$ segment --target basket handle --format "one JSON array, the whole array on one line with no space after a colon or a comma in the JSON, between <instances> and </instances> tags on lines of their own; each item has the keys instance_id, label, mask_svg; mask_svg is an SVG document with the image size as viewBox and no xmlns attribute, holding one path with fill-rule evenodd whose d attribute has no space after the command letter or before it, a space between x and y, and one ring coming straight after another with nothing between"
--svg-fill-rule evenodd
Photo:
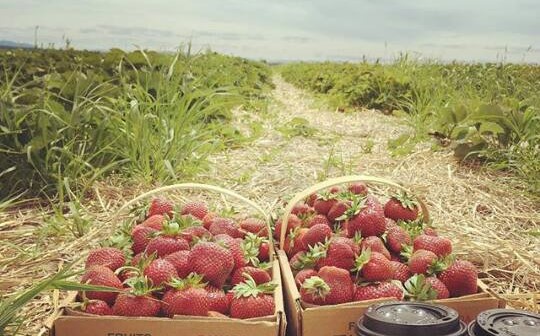
<instances>
[{"instance_id":1,"label":"basket handle","mask_svg":"<svg viewBox=\"0 0 540 336\"><path fill-rule=\"evenodd\" d=\"M231 190L212 185L197 183L179 183L181 184L176 184L165 186L151 190L142 194L127 202L119 209L116 212L113 216L113 223L118 223L118 219L123 213L127 209L134 204L146 198L164 192L174 190L182 190L184 189L212 191L221 194L226 195L241 201L248 205L262 215L267 226L268 234L269 238L270 258L272 262L274 252L272 240L273 241L270 225L270 215L258 205L254 202L246 198Z\"/></svg>"},{"instance_id":2,"label":"basket handle","mask_svg":"<svg viewBox=\"0 0 540 336\"><path fill-rule=\"evenodd\" d=\"M391 186L407 192L409 194L414 195L409 189L395 182L388 179L365 175L350 175L329 179L314 185L304 190L297 193L289 202L285 208L281 223L280 244L280 249L284 246L286 235L286 226L288 222L288 218L290 215L295 204L306 198L311 194L330 187L346 183L359 182L364 182L380 184ZM429 222L429 213L427 207L421 198L415 195L416 199L419 203L422 213L424 222Z\"/></svg>"}]
</instances>

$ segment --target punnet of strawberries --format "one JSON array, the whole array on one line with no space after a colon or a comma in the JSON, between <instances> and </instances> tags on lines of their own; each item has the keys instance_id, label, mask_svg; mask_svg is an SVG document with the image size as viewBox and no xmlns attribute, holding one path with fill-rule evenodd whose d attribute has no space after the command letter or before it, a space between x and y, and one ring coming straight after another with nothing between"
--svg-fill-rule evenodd
<instances>
[{"instance_id":1,"label":"punnet of strawberries","mask_svg":"<svg viewBox=\"0 0 540 336\"><path fill-rule=\"evenodd\" d=\"M260 218L237 215L232 218L210 211L206 203L198 201L191 201L179 206L164 198L155 198L150 203L139 222L126 227L113 241L117 247L103 247L89 251L81 283L110 287L119 291L88 291L79 293L80 301L78 305L83 312L98 315L161 317L171 317L175 315L182 315L237 318L242 319L274 315L274 301L273 292L277 285L272 280L270 257L270 244L267 226Z\"/></svg>"},{"instance_id":2,"label":"punnet of strawberries","mask_svg":"<svg viewBox=\"0 0 540 336\"><path fill-rule=\"evenodd\" d=\"M393 195L385 202L375 196L364 183L355 183L342 188L334 187L308 197L304 202L295 204L286 224L282 225L282 219L275 222L274 238L279 239L282 228L287 231L282 249L286 252L302 302L308 305L330 305L375 299L388 298L403 300L429 300L463 296L477 293L477 283L478 275L476 267L468 261L456 259L452 252L452 243L448 238L440 236L423 218L420 205L415 199L403 192Z\"/></svg>"}]
</instances>

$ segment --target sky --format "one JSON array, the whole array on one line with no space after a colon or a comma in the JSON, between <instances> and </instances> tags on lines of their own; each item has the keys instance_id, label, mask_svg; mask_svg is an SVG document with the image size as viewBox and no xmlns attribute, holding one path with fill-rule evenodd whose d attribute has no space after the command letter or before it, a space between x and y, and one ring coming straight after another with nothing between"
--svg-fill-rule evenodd
<instances>
[{"instance_id":1,"label":"sky","mask_svg":"<svg viewBox=\"0 0 540 336\"><path fill-rule=\"evenodd\" d=\"M45 45L52 43L57 47L65 45L64 39L68 38L74 48L106 50L115 47L126 49L142 48L172 51L190 40L196 50L211 49L217 51L256 59L277 60L351 60L380 58L386 60L394 59L402 52L411 53L414 57L433 58L440 60L540 62L540 0L354 0L348 1L310 0L198 0L194 1L152 0L93 0L89 1L67 0L0 0L0 39L33 44L36 25L38 43Z\"/></svg>"}]
</instances>

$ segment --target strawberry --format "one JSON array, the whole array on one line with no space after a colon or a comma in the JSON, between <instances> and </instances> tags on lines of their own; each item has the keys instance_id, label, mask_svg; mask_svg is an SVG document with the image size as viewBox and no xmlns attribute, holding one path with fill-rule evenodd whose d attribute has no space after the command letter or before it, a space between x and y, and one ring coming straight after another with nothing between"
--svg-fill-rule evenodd
<instances>
[{"instance_id":1,"label":"strawberry","mask_svg":"<svg viewBox=\"0 0 540 336\"><path fill-rule=\"evenodd\" d=\"M325 256L319 259L316 264L319 269L326 266L332 266L344 269L349 270L353 267L354 263L354 259L355 255L350 245L342 241L333 239L326 246L326 252Z\"/></svg>"},{"instance_id":2,"label":"strawberry","mask_svg":"<svg viewBox=\"0 0 540 336\"><path fill-rule=\"evenodd\" d=\"M451 297L457 297L477 293L477 287L478 273L475 266L471 262L462 260L457 260L437 277L444 283L448 290Z\"/></svg>"},{"instance_id":3,"label":"strawberry","mask_svg":"<svg viewBox=\"0 0 540 336\"><path fill-rule=\"evenodd\" d=\"M363 237L374 236L381 236L386 230L386 222L382 206L376 198L370 195L368 195L363 202L362 202L353 208L360 207L357 214L353 212L352 216L348 221L348 236L353 237L358 231Z\"/></svg>"},{"instance_id":4,"label":"strawberry","mask_svg":"<svg viewBox=\"0 0 540 336\"><path fill-rule=\"evenodd\" d=\"M416 274L432 274L436 272L441 270L437 255L431 251L425 250L416 250L412 255L409 260L409 269L411 273Z\"/></svg>"},{"instance_id":5,"label":"strawberry","mask_svg":"<svg viewBox=\"0 0 540 336\"><path fill-rule=\"evenodd\" d=\"M142 225L148 227L150 227L159 231L163 228L163 224L166 219L165 216L164 216L160 214L156 214L149 217L139 225Z\"/></svg>"},{"instance_id":6,"label":"strawberry","mask_svg":"<svg viewBox=\"0 0 540 336\"><path fill-rule=\"evenodd\" d=\"M418 274L413 276L404 283L404 286L407 292L408 297L418 300L422 301L440 299L445 299L449 297L449 293L446 287L438 278L434 277L426 277L422 274Z\"/></svg>"},{"instance_id":7,"label":"strawberry","mask_svg":"<svg viewBox=\"0 0 540 336\"><path fill-rule=\"evenodd\" d=\"M423 229L423 233L426 235L433 236L438 236L438 234L435 229L434 229L430 227L427 227Z\"/></svg>"},{"instance_id":8,"label":"strawberry","mask_svg":"<svg viewBox=\"0 0 540 336\"><path fill-rule=\"evenodd\" d=\"M226 295L224 291L218 288L211 286L206 286L205 288L208 294L209 310L223 314L229 314L229 304L230 306L229 300Z\"/></svg>"},{"instance_id":9,"label":"strawberry","mask_svg":"<svg viewBox=\"0 0 540 336\"><path fill-rule=\"evenodd\" d=\"M326 304L338 304L352 301L353 293L353 283L349 274L350 271L330 266L325 266L320 269L316 278L320 278L328 287L329 291L322 290L323 293L311 292L311 296L319 295L320 299ZM302 289L310 294L310 280L315 277L311 277L306 280L302 286Z\"/></svg>"},{"instance_id":10,"label":"strawberry","mask_svg":"<svg viewBox=\"0 0 540 336\"><path fill-rule=\"evenodd\" d=\"M218 216L217 214L212 212L208 212L207 215L204 216L202 220L203 226L208 230L215 219L219 217Z\"/></svg>"},{"instance_id":11,"label":"strawberry","mask_svg":"<svg viewBox=\"0 0 540 336\"><path fill-rule=\"evenodd\" d=\"M444 283L436 277L432 276L434 277L427 277L426 279L426 283L428 283L433 289L437 294L436 299L445 299L449 298L450 294L448 289Z\"/></svg>"},{"instance_id":12,"label":"strawberry","mask_svg":"<svg viewBox=\"0 0 540 336\"><path fill-rule=\"evenodd\" d=\"M302 301L308 303L318 305L325 305L325 297L329 294L330 290L330 286L322 279L315 275L305 279L300 285L300 296Z\"/></svg>"},{"instance_id":13,"label":"strawberry","mask_svg":"<svg viewBox=\"0 0 540 336\"><path fill-rule=\"evenodd\" d=\"M395 284L391 282L383 282L376 284L368 284L364 286L356 286L353 301L360 301L376 299L385 298L394 298L398 300L402 300L404 296L403 290Z\"/></svg>"},{"instance_id":14,"label":"strawberry","mask_svg":"<svg viewBox=\"0 0 540 336\"><path fill-rule=\"evenodd\" d=\"M175 266L168 261L163 259L155 259L144 269L143 273L149 280L152 285L156 287L164 285L170 281L174 278L178 276Z\"/></svg>"},{"instance_id":15,"label":"strawberry","mask_svg":"<svg viewBox=\"0 0 540 336\"><path fill-rule=\"evenodd\" d=\"M307 268L309 269L304 269L299 271L296 275L295 278L295 282L298 288L300 288L306 279L317 275L317 271L316 271L313 269Z\"/></svg>"},{"instance_id":16,"label":"strawberry","mask_svg":"<svg viewBox=\"0 0 540 336\"><path fill-rule=\"evenodd\" d=\"M334 187L329 188L328 193L333 194L338 194L342 191L340 187L336 186L332 186Z\"/></svg>"},{"instance_id":17,"label":"strawberry","mask_svg":"<svg viewBox=\"0 0 540 336\"><path fill-rule=\"evenodd\" d=\"M262 262L269 261L270 247L268 243L268 239L256 235L252 233L247 233L242 244L245 254L249 260L252 265L254 265L258 262Z\"/></svg>"},{"instance_id":18,"label":"strawberry","mask_svg":"<svg viewBox=\"0 0 540 336\"><path fill-rule=\"evenodd\" d=\"M304 203L298 203L293 206L291 213L300 217L308 215L314 212L314 210L308 205Z\"/></svg>"},{"instance_id":19,"label":"strawberry","mask_svg":"<svg viewBox=\"0 0 540 336\"><path fill-rule=\"evenodd\" d=\"M172 317L175 315L207 316L210 306L209 294L206 289L202 288L206 285L201 283L202 277L193 273L185 279L175 279L169 284L172 288L163 294L162 303L162 309L167 316Z\"/></svg>"},{"instance_id":20,"label":"strawberry","mask_svg":"<svg viewBox=\"0 0 540 336\"><path fill-rule=\"evenodd\" d=\"M402 192L393 196L387 202L384 207L384 215L389 218L396 220L404 220L413 221L417 219L419 210L417 201L409 197L406 193Z\"/></svg>"},{"instance_id":21,"label":"strawberry","mask_svg":"<svg viewBox=\"0 0 540 336\"><path fill-rule=\"evenodd\" d=\"M244 235L241 232L238 227L232 219L226 218L216 218L210 226L208 231L214 235L222 234L226 234L234 238L243 238Z\"/></svg>"},{"instance_id":22,"label":"strawberry","mask_svg":"<svg viewBox=\"0 0 540 336\"><path fill-rule=\"evenodd\" d=\"M83 310L85 313L97 315L112 315L113 313L112 309L105 301L99 300L90 300L85 306Z\"/></svg>"},{"instance_id":23,"label":"strawberry","mask_svg":"<svg viewBox=\"0 0 540 336\"><path fill-rule=\"evenodd\" d=\"M95 265L88 268L85 272L81 279L81 283L115 288L122 289L122 283L112 270L104 266L99 265ZM88 291L84 292L86 298L93 300L100 300L104 301L108 304L113 304L119 293L114 292Z\"/></svg>"},{"instance_id":24,"label":"strawberry","mask_svg":"<svg viewBox=\"0 0 540 336\"><path fill-rule=\"evenodd\" d=\"M263 237L267 237L268 235L268 231L266 223L262 220L257 218L249 218L242 220L239 224L240 228L245 231L250 232L256 235Z\"/></svg>"},{"instance_id":25,"label":"strawberry","mask_svg":"<svg viewBox=\"0 0 540 336\"><path fill-rule=\"evenodd\" d=\"M180 232L180 236L184 239L190 244L196 239L204 238L208 238L212 237L212 234L206 229L202 226L191 226L184 229Z\"/></svg>"},{"instance_id":26,"label":"strawberry","mask_svg":"<svg viewBox=\"0 0 540 336\"><path fill-rule=\"evenodd\" d=\"M102 248L96 249L90 251L87 258L85 268L88 268L95 265L105 266L113 271L125 265L126 259L124 253L119 249L111 247L106 247Z\"/></svg>"},{"instance_id":27,"label":"strawberry","mask_svg":"<svg viewBox=\"0 0 540 336\"><path fill-rule=\"evenodd\" d=\"M291 214L288 219L286 231L286 235L288 234L296 228L301 226L302 222L296 215L292 214ZM274 238L279 239L280 239L281 232L282 228L282 219L280 219L276 221L275 225Z\"/></svg>"},{"instance_id":28,"label":"strawberry","mask_svg":"<svg viewBox=\"0 0 540 336\"><path fill-rule=\"evenodd\" d=\"M150 227L147 227L143 225L136 225L132 231L131 235L133 243L132 245L132 249L135 254L139 254L145 250L149 242L158 231Z\"/></svg>"},{"instance_id":29,"label":"strawberry","mask_svg":"<svg viewBox=\"0 0 540 336\"><path fill-rule=\"evenodd\" d=\"M313 216L307 221L306 227L310 228L316 225L322 224L326 225L330 227L331 225L330 221L328 219L325 215L317 214Z\"/></svg>"},{"instance_id":30,"label":"strawberry","mask_svg":"<svg viewBox=\"0 0 540 336\"><path fill-rule=\"evenodd\" d=\"M159 257L162 257L177 251L184 250L189 250L189 245L187 241L183 239L160 235L150 240L146 248L146 254L150 255L154 253Z\"/></svg>"},{"instance_id":31,"label":"strawberry","mask_svg":"<svg viewBox=\"0 0 540 336\"><path fill-rule=\"evenodd\" d=\"M302 242L304 246L308 247L309 246L314 246L318 243L322 243L331 238L333 232L329 226L325 224L318 224L311 227L305 234L302 238Z\"/></svg>"},{"instance_id":32,"label":"strawberry","mask_svg":"<svg viewBox=\"0 0 540 336\"><path fill-rule=\"evenodd\" d=\"M246 257L246 252L244 249L243 244L243 240L239 238L235 239L234 239L226 244L229 248L232 254L234 262L234 266L233 270L235 270L243 267L247 265L249 261Z\"/></svg>"},{"instance_id":33,"label":"strawberry","mask_svg":"<svg viewBox=\"0 0 540 336\"><path fill-rule=\"evenodd\" d=\"M435 236L430 236L425 234L421 234L414 239L413 243L414 251L416 251L421 249L431 251L437 255L437 256L441 257L449 255L452 251L452 245L450 240L446 238Z\"/></svg>"},{"instance_id":34,"label":"strawberry","mask_svg":"<svg viewBox=\"0 0 540 336\"><path fill-rule=\"evenodd\" d=\"M313 207L314 203L317 198L318 197L316 193L309 195L307 199L306 200L306 204L310 206L311 207Z\"/></svg>"},{"instance_id":35,"label":"strawberry","mask_svg":"<svg viewBox=\"0 0 540 336\"><path fill-rule=\"evenodd\" d=\"M188 259L188 263L194 272L203 276L206 281L216 287L221 288L233 270L235 261L231 251L215 243L209 242L198 242L192 249Z\"/></svg>"},{"instance_id":36,"label":"strawberry","mask_svg":"<svg viewBox=\"0 0 540 336\"><path fill-rule=\"evenodd\" d=\"M354 237L352 238L342 237L338 236L334 236L332 239L333 241L342 243L346 244L350 246L354 254L355 255L356 255L360 254L361 250L360 245L357 239L356 241Z\"/></svg>"},{"instance_id":37,"label":"strawberry","mask_svg":"<svg viewBox=\"0 0 540 336\"><path fill-rule=\"evenodd\" d=\"M162 198L154 198L151 202L148 211L147 217L150 217L154 215L166 215L170 218L174 217L173 216L173 203L170 201L166 199Z\"/></svg>"},{"instance_id":38,"label":"strawberry","mask_svg":"<svg viewBox=\"0 0 540 336\"><path fill-rule=\"evenodd\" d=\"M411 244L411 238L407 231L401 227L397 225L387 229L386 241L389 248L392 252L399 254L402 250L404 246Z\"/></svg>"},{"instance_id":39,"label":"strawberry","mask_svg":"<svg viewBox=\"0 0 540 336\"><path fill-rule=\"evenodd\" d=\"M183 278L187 277L190 273L191 269L188 263L188 260L190 252L189 250L182 250L180 251L174 252L165 256L163 259L167 261L172 264L175 268L177 272L179 278Z\"/></svg>"},{"instance_id":40,"label":"strawberry","mask_svg":"<svg viewBox=\"0 0 540 336\"><path fill-rule=\"evenodd\" d=\"M385 256L380 253L372 251L368 249L363 251L356 259L354 263L353 271L358 273L356 274L361 274L362 278L368 281L383 281L390 280L393 275L393 270L392 266L390 262Z\"/></svg>"},{"instance_id":41,"label":"strawberry","mask_svg":"<svg viewBox=\"0 0 540 336\"><path fill-rule=\"evenodd\" d=\"M273 292L277 285L270 283L268 283L257 285L253 279L248 275L247 279L233 287L232 291L234 294L230 304L230 316L233 318L238 318L243 319L266 316L273 315L275 310L275 305L273 296Z\"/></svg>"},{"instance_id":42,"label":"strawberry","mask_svg":"<svg viewBox=\"0 0 540 336\"><path fill-rule=\"evenodd\" d=\"M336 198L335 200L336 195L331 194L327 193L328 194L323 194L318 196L318 197L314 202L313 207L317 213L326 216L330 210L334 205L334 204L338 202Z\"/></svg>"},{"instance_id":43,"label":"strawberry","mask_svg":"<svg viewBox=\"0 0 540 336\"><path fill-rule=\"evenodd\" d=\"M116 300L113 306L113 315L124 316L153 317L157 316L160 310L160 304L158 300L150 296L140 295L142 296L137 296L125 293L121 293Z\"/></svg>"},{"instance_id":44,"label":"strawberry","mask_svg":"<svg viewBox=\"0 0 540 336\"><path fill-rule=\"evenodd\" d=\"M372 250L370 251L378 252L382 254L388 259L390 260L390 253L387 249L382 240L382 239L376 236L371 236L364 238L361 242L360 246L361 250L370 249Z\"/></svg>"},{"instance_id":45,"label":"strawberry","mask_svg":"<svg viewBox=\"0 0 540 336\"><path fill-rule=\"evenodd\" d=\"M267 242L262 242L259 247L259 252L258 256L259 260L263 262L265 261L269 261L270 251L270 247L268 242L266 241Z\"/></svg>"},{"instance_id":46,"label":"strawberry","mask_svg":"<svg viewBox=\"0 0 540 336\"><path fill-rule=\"evenodd\" d=\"M255 267L248 266L242 267L237 269L233 274L231 278L231 285L236 285L241 282L243 282L248 278L248 274L254 281L258 285L272 281L270 275L265 270Z\"/></svg>"},{"instance_id":47,"label":"strawberry","mask_svg":"<svg viewBox=\"0 0 540 336\"><path fill-rule=\"evenodd\" d=\"M397 280L401 282L404 282L408 280L412 275L407 265L402 263L398 261L390 261L391 266L393 271L392 279Z\"/></svg>"},{"instance_id":48,"label":"strawberry","mask_svg":"<svg viewBox=\"0 0 540 336\"><path fill-rule=\"evenodd\" d=\"M392 261L401 262L403 261L401 257L399 257L401 256L394 253L391 253L390 256L391 256L390 260Z\"/></svg>"},{"instance_id":49,"label":"strawberry","mask_svg":"<svg viewBox=\"0 0 540 336\"><path fill-rule=\"evenodd\" d=\"M207 205L203 202L196 201L185 203L181 210L181 214L184 215L191 215L195 217L200 220L202 220L208 213L208 209Z\"/></svg>"},{"instance_id":50,"label":"strawberry","mask_svg":"<svg viewBox=\"0 0 540 336\"><path fill-rule=\"evenodd\" d=\"M340 201L338 200L330 209L327 214L327 217L330 222L334 222L335 221L339 218L344 215L347 210L351 207L350 201Z\"/></svg>"},{"instance_id":51,"label":"strawberry","mask_svg":"<svg viewBox=\"0 0 540 336\"><path fill-rule=\"evenodd\" d=\"M367 196L368 190L367 186L365 183L361 182L357 182L349 185L348 188L349 191L354 194L359 195Z\"/></svg>"},{"instance_id":52,"label":"strawberry","mask_svg":"<svg viewBox=\"0 0 540 336\"><path fill-rule=\"evenodd\" d=\"M286 255L291 256L301 251L305 251L308 247L304 244L304 240L303 238L308 231L308 228L302 228L298 227L290 232L285 239L284 246L281 248L288 254Z\"/></svg>"}]
</instances>

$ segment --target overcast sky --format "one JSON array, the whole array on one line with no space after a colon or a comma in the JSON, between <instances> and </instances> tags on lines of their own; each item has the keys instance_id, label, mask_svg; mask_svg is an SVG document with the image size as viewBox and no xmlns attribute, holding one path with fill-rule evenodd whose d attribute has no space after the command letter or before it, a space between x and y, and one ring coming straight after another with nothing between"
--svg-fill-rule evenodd
<instances>
[{"instance_id":1,"label":"overcast sky","mask_svg":"<svg viewBox=\"0 0 540 336\"><path fill-rule=\"evenodd\" d=\"M63 36L68 37L75 48L98 49L120 48L132 50L135 46L163 50L173 50L180 44L189 40L199 49L209 47L214 50L242 56L272 60L304 59L308 60L345 59L360 59L364 55L368 57L392 58L402 51L417 53L425 57L449 60L499 60L503 58L512 61L540 62L540 0L362 0L340 1L324 0L298 1L272 0L200 0L190 1L156 0L94 0L88 1L66 0L0 0L0 40L34 43L34 26L39 25L38 43L61 45Z\"/></svg>"}]
</instances>

